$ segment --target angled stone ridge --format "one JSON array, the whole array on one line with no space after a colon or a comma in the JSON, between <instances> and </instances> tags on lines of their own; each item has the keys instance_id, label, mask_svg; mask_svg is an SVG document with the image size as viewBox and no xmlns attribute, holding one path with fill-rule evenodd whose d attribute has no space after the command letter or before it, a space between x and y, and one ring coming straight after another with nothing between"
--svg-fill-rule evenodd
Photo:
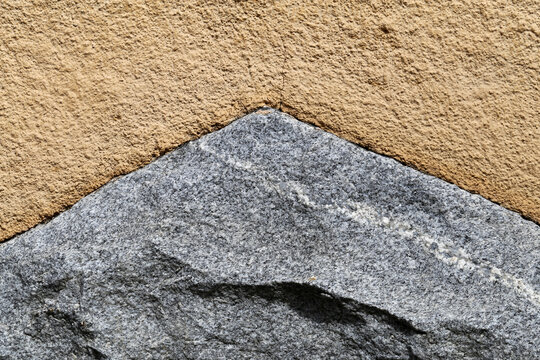
<instances>
[{"instance_id":1,"label":"angled stone ridge","mask_svg":"<svg viewBox=\"0 0 540 360\"><path fill-rule=\"evenodd\" d=\"M196 0L156 1L128 0L74 2L70 0L45 1L1 0L0 11L0 241L4 241L54 216L116 177L148 165L155 157L227 124L263 105L273 106L346 139L476 193L540 223L540 121L539 1L478 1L474 0L434 1L382 1L274 0L261 6L260 1L218 1Z\"/></svg>"},{"instance_id":2,"label":"angled stone ridge","mask_svg":"<svg viewBox=\"0 0 540 360\"><path fill-rule=\"evenodd\" d=\"M0 359L106 358L257 359L307 358L366 359L531 359L540 358L540 271L540 227L512 212L450 184L373 153L271 108L249 115L216 132L186 144L137 171L117 179L79 201L71 209L0 246Z\"/></svg>"}]
</instances>

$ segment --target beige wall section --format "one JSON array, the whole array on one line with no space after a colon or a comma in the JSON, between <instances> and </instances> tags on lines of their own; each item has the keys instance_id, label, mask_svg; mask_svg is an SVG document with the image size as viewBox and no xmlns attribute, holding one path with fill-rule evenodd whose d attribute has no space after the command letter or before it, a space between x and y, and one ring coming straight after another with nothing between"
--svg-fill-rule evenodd
<instances>
[{"instance_id":1,"label":"beige wall section","mask_svg":"<svg viewBox=\"0 0 540 360\"><path fill-rule=\"evenodd\" d=\"M440 6L426 1L338 1L275 1L264 4L253 1L101 1L97 2L8 0L0 2L0 240L25 230L69 205L116 176L143 166L154 157L186 141L223 126L238 116L263 104L277 107L380 153L384 153L540 221L540 3L536 1L449 1Z\"/></svg>"}]
</instances>

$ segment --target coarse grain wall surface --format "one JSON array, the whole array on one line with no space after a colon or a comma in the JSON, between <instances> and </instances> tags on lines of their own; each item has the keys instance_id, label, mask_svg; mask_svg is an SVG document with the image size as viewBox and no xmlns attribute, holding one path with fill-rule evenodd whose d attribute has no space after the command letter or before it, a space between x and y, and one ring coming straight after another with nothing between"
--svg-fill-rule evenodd
<instances>
[{"instance_id":1,"label":"coarse grain wall surface","mask_svg":"<svg viewBox=\"0 0 540 360\"><path fill-rule=\"evenodd\" d=\"M57 1L27 1L3 0L0 4L0 241L22 231L62 210L117 175L132 171L180 144L221 127L245 113L263 105L273 106L377 152L385 154L540 221L540 1L461 0L438 2L407 0L385 1Z\"/></svg>"}]
</instances>

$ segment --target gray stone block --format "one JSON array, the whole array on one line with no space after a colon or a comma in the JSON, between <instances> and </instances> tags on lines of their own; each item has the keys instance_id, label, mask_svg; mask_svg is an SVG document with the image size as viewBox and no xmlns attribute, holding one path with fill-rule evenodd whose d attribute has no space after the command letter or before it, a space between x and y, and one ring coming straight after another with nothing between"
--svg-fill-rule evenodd
<instances>
[{"instance_id":1,"label":"gray stone block","mask_svg":"<svg viewBox=\"0 0 540 360\"><path fill-rule=\"evenodd\" d=\"M251 114L212 134L186 144L137 171L117 179L78 202L71 209L0 246L0 359L158 359L538 359L540 344L540 227L489 201L300 122L276 110L266 114Z\"/></svg>"}]
</instances>

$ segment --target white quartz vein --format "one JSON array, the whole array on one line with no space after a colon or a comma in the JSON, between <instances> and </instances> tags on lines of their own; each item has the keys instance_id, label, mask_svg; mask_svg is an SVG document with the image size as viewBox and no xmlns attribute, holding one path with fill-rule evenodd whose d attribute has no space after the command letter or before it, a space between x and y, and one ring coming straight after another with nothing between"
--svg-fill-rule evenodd
<instances>
[{"instance_id":1,"label":"white quartz vein","mask_svg":"<svg viewBox=\"0 0 540 360\"><path fill-rule=\"evenodd\" d=\"M523 280L491 264L472 258L463 248L453 246L450 239L436 239L426 232L419 229L410 223L390 214L384 215L368 204L357 202L348 202L346 208L335 204L323 205L313 202L304 192L302 186L295 182L289 181L282 187L266 186L273 191L277 191L285 197L289 193L295 194L299 202L312 209L326 211L330 213L343 215L360 224L372 226L386 227L396 232L406 239L416 242L428 253L432 254L440 261L451 266L455 266L464 271L472 271L493 282L498 282L526 298L535 305L540 306L540 294L530 285ZM244 160L239 160L232 157L219 154L208 146L205 138L201 138L197 145L200 149L216 157L233 168L253 172L262 172L256 165ZM267 179L273 179L269 175L265 174ZM276 183L281 181L273 178Z\"/></svg>"}]
</instances>

